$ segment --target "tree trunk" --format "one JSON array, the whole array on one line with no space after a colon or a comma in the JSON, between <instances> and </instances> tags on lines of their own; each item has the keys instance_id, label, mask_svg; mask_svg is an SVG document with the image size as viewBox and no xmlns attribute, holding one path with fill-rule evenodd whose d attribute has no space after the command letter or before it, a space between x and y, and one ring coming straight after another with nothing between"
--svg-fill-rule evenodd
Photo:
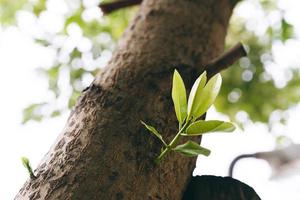
<instances>
[{"instance_id":1,"label":"tree trunk","mask_svg":"<svg viewBox=\"0 0 300 200\"><path fill-rule=\"evenodd\" d=\"M36 170L36 179L28 180L18 194L15 199L56 199L100 200L121 199L155 199L172 200L181 199L195 165L195 159L187 158L172 152L160 165L155 165L153 160L160 152L161 144L140 124L140 120L156 126L169 141L176 132L177 124L170 95L172 74L175 67L181 72L188 88L203 69L205 64L222 52L228 23L234 4L233 0L144 0L132 23L125 32L108 66L97 75L91 86L83 92L69 118L64 130Z\"/></svg>"}]
</instances>

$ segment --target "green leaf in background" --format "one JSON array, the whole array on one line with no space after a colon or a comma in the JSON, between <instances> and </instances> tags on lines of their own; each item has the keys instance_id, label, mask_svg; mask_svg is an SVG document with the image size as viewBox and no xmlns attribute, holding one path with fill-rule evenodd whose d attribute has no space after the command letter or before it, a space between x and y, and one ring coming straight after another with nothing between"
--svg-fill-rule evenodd
<instances>
[{"instance_id":1,"label":"green leaf in background","mask_svg":"<svg viewBox=\"0 0 300 200\"><path fill-rule=\"evenodd\" d=\"M187 115L187 108L186 91L184 83L180 75L177 70L175 70L173 76L172 96L172 97L176 114L178 120L180 124L184 124L183 123Z\"/></svg>"},{"instance_id":2,"label":"green leaf in background","mask_svg":"<svg viewBox=\"0 0 300 200\"><path fill-rule=\"evenodd\" d=\"M163 139L160 133L152 126L146 124L145 122L141 121L142 124L152 133L166 146L168 146L164 140Z\"/></svg>"},{"instance_id":3,"label":"green leaf in background","mask_svg":"<svg viewBox=\"0 0 300 200\"><path fill-rule=\"evenodd\" d=\"M214 102L220 90L222 81L221 75L218 73L209 80L205 86L202 91L199 95L197 99L195 99L195 108L193 108L192 113L193 119L196 119L205 113Z\"/></svg>"},{"instance_id":4,"label":"green leaf in background","mask_svg":"<svg viewBox=\"0 0 300 200\"><path fill-rule=\"evenodd\" d=\"M216 132L220 131L225 132L231 132L235 130L235 126L231 123L217 120L210 120L208 121L200 120L191 124L186 130L186 134L182 134L180 135L187 136L192 136L201 135L205 133Z\"/></svg>"},{"instance_id":5,"label":"green leaf in background","mask_svg":"<svg viewBox=\"0 0 300 200\"><path fill-rule=\"evenodd\" d=\"M43 74L44 72L48 79L48 81L49 89L54 92L54 93L57 98L60 94L60 90L58 84L58 80L59 78L61 65L56 65L51 68L46 70L42 68Z\"/></svg>"},{"instance_id":6,"label":"green leaf in background","mask_svg":"<svg viewBox=\"0 0 300 200\"><path fill-rule=\"evenodd\" d=\"M181 145L176 146L173 150L182 154L189 157L197 156L201 154L207 156L209 156L210 152L210 150L202 147L197 143L193 141L187 141L187 142Z\"/></svg>"},{"instance_id":7,"label":"green leaf in background","mask_svg":"<svg viewBox=\"0 0 300 200\"><path fill-rule=\"evenodd\" d=\"M33 13L37 16L43 11L46 9L46 0L37 0L39 1L35 1L33 8Z\"/></svg>"},{"instance_id":8,"label":"green leaf in background","mask_svg":"<svg viewBox=\"0 0 300 200\"><path fill-rule=\"evenodd\" d=\"M188 101L188 119L195 116L195 111L199 109L200 101L202 95L202 91L205 85L207 79L206 74L206 72L207 71L203 72L195 82L191 90Z\"/></svg>"},{"instance_id":9,"label":"green leaf in background","mask_svg":"<svg viewBox=\"0 0 300 200\"><path fill-rule=\"evenodd\" d=\"M27 4L28 0L0 0L0 21L1 25L7 25L12 24L16 22L16 13L23 8Z\"/></svg>"},{"instance_id":10,"label":"green leaf in background","mask_svg":"<svg viewBox=\"0 0 300 200\"><path fill-rule=\"evenodd\" d=\"M28 122L29 120L40 121L42 120L44 116L42 115L41 110L42 106L43 106L47 103L39 103L35 104L32 104L28 106L28 107L23 110L23 115L22 124L24 124Z\"/></svg>"},{"instance_id":11,"label":"green leaf in background","mask_svg":"<svg viewBox=\"0 0 300 200\"><path fill-rule=\"evenodd\" d=\"M80 92L75 90L73 90L73 92L70 97L68 103L68 108L71 109L76 103L77 99L80 95Z\"/></svg>"},{"instance_id":12,"label":"green leaf in background","mask_svg":"<svg viewBox=\"0 0 300 200\"><path fill-rule=\"evenodd\" d=\"M291 38L293 34L294 30L293 31L293 26L289 23L283 18L282 17L281 24L281 30L282 28L281 34L281 38L284 42L285 41Z\"/></svg>"},{"instance_id":13,"label":"green leaf in background","mask_svg":"<svg viewBox=\"0 0 300 200\"><path fill-rule=\"evenodd\" d=\"M50 116L52 117L56 117L61 115L61 111L57 110L56 110L52 111L52 112Z\"/></svg>"}]
</instances>

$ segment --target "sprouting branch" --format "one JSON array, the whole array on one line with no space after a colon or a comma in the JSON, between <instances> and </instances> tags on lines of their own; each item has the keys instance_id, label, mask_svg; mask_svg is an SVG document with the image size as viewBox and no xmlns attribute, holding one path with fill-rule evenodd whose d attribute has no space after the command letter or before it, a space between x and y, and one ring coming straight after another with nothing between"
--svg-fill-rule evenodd
<instances>
[{"instance_id":1,"label":"sprouting branch","mask_svg":"<svg viewBox=\"0 0 300 200\"><path fill-rule=\"evenodd\" d=\"M245 49L241 43L239 43L237 44L222 55L211 62L205 66L205 70L207 71L207 76L210 77L211 77L216 74L225 69L226 69L233 64L239 59L242 57L246 56L247 54Z\"/></svg>"},{"instance_id":2,"label":"sprouting branch","mask_svg":"<svg viewBox=\"0 0 300 200\"><path fill-rule=\"evenodd\" d=\"M37 177L35 176L30 163L29 159L25 157L23 157L21 158L23 166L26 168L28 172L31 179L35 179Z\"/></svg>"},{"instance_id":3,"label":"sprouting branch","mask_svg":"<svg viewBox=\"0 0 300 200\"><path fill-rule=\"evenodd\" d=\"M109 14L119 9L140 4L143 1L141 0L117 0L117 1L106 3L101 3L99 6L103 13L105 14Z\"/></svg>"}]
</instances>

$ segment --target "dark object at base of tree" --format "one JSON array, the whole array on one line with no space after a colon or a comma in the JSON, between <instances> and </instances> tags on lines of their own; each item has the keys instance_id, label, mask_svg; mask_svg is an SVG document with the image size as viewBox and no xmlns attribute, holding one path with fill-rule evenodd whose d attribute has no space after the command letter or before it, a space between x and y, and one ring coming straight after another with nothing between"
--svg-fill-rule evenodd
<instances>
[{"instance_id":1,"label":"dark object at base of tree","mask_svg":"<svg viewBox=\"0 0 300 200\"><path fill-rule=\"evenodd\" d=\"M193 177L188 186L183 198L183 200L260 200L260 197L256 194L255 190L246 184L239 181L230 177L224 177L210 176L206 175L204 176L199 176Z\"/></svg>"},{"instance_id":2,"label":"dark object at base of tree","mask_svg":"<svg viewBox=\"0 0 300 200\"><path fill-rule=\"evenodd\" d=\"M119 0L117 1L109 2L105 3L101 3L99 6L103 13L105 14L109 14L117 10L131 6L138 5L143 1L141 0Z\"/></svg>"}]
</instances>

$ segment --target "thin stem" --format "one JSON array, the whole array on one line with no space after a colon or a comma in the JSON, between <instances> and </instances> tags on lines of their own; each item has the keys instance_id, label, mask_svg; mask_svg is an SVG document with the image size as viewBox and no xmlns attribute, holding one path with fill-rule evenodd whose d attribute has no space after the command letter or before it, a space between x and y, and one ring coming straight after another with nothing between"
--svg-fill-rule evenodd
<instances>
[{"instance_id":1,"label":"thin stem","mask_svg":"<svg viewBox=\"0 0 300 200\"><path fill-rule=\"evenodd\" d=\"M31 179L35 179L36 177L34 174L34 173L30 165L28 165L27 168L29 174Z\"/></svg>"},{"instance_id":2,"label":"thin stem","mask_svg":"<svg viewBox=\"0 0 300 200\"><path fill-rule=\"evenodd\" d=\"M181 130L182 126L181 122L180 124L179 122L178 130Z\"/></svg>"},{"instance_id":3,"label":"thin stem","mask_svg":"<svg viewBox=\"0 0 300 200\"><path fill-rule=\"evenodd\" d=\"M189 124L189 122L190 121L186 122L182 128L181 128L173 139L167 147L168 148L165 148L163 152L157 157L156 162L157 163L159 163L164 159L168 152L172 150L177 144L180 138L181 138L181 134Z\"/></svg>"},{"instance_id":4,"label":"thin stem","mask_svg":"<svg viewBox=\"0 0 300 200\"><path fill-rule=\"evenodd\" d=\"M162 139L159 140L163 143L163 145L167 147L169 145Z\"/></svg>"}]
</instances>

